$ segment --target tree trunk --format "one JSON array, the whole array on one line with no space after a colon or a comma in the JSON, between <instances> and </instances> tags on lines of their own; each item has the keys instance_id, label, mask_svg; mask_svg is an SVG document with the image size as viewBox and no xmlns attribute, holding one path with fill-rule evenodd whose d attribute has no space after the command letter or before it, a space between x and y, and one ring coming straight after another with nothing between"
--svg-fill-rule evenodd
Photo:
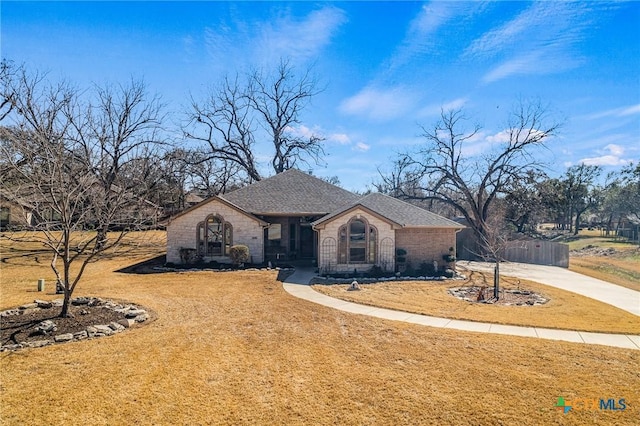
<instances>
[{"instance_id":1,"label":"tree trunk","mask_svg":"<svg viewBox=\"0 0 640 426\"><path fill-rule=\"evenodd\" d=\"M573 231L573 235L578 235L579 231L580 218L582 213L578 211L576 211L575 224L574 230Z\"/></svg>"},{"instance_id":2,"label":"tree trunk","mask_svg":"<svg viewBox=\"0 0 640 426\"><path fill-rule=\"evenodd\" d=\"M495 300L499 300L499 291L500 273L499 266L500 262L496 259L496 265L494 269L494 296Z\"/></svg>"},{"instance_id":3,"label":"tree trunk","mask_svg":"<svg viewBox=\"0 0 640 426\"><path fill-rule=\"evenodd\" d=\"M64 318L68 316L68 312L70 301L70 295L68 290L65 285L64 297L62 309L60 315L60 317Z\"/></svg>"}]
</instances>

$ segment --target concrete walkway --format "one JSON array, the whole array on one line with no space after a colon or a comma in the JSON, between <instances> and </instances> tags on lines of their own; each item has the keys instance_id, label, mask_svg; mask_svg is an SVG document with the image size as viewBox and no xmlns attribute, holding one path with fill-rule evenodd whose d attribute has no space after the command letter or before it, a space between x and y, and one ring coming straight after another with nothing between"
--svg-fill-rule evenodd
<instances>
[{"instance_id":1,"label":"concrete walkway","mask_svg":"<svg viewBox=\"0 0 640 426\"><path fill-rule=\"evenodd\" d=\"M315 275L313 271L308 269L298 269L282 283L284 288L289 294L301 299L346 312L428 326L476 332L482 332L517 336L532 337L580 343L597 344L615 347L640 350L640 336L636 335L611 334L540 328L504 325L442 318L362 305L338 299L324 295L313 290L309 283Z\"/></svg>"}]
</instances>

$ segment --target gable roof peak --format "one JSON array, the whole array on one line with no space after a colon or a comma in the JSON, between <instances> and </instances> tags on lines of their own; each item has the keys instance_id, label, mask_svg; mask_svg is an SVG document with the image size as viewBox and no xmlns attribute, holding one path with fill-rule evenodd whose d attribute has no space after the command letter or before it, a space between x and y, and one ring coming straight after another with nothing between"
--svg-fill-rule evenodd
<instances>
[{"instance_id":1,"label":"gable roof peak","mask_svg":"<svg viewBox=\"0 0 640 426\"><path fill-rule=\"evenodd\" d=\"M355 194L312 175L296 169L289 169L285 171L247 186L222 195L221 197L239 206L249 212L262 215L311 215L326 214L354 201L361 197Z\"/></svg>"}]
</instances>

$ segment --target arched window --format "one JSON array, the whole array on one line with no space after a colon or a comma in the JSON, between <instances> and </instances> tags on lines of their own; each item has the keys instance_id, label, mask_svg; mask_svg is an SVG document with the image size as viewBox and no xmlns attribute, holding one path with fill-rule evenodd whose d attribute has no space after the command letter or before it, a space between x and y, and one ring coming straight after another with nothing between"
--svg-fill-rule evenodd
<instances>
[{"instance_id":1,"label":"arched window","mask_svg":"<svg viewBox=\"0 0 640 426\"><path fill-rule=\"evenodd\" d=\"M356 217L351 219L347 224L339 228L338 235L338 263L344 264L357 263L373 264L376 263L377 253L377 229L368 223L365 219Z\"/></svg>"},{"instance_id":2,"label":"arched window","mask_svg":"<svg viewBox=\"0 0 640 426\"><path fill-rule=\"evenodd\" d=\"M197 229L197 242L198 254L202 256L228 256L230 248L232 244L232 225L224 220L222 216L218 215L210 215L204 221L199 223Z\"/></svg>"}]
</instances>

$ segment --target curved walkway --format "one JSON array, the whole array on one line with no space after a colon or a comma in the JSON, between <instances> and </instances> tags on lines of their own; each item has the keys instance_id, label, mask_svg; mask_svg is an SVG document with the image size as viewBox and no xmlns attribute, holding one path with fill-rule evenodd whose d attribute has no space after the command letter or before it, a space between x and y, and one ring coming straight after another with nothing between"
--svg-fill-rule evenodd
<instances>
[{"instance_id":1,"label":"curved walkway","mask_svg":"<svg viewBox=\"0 0 640 426\"><path fill-rule=\"evenodd\" d=\"M283 282L284 289L290 294L301 299L346 312L422 325L467 331L540 338L590 344L597 344L615 347L640 350L640 336L636 335L612 334L518 326L496 324L443 318L405 312L358 304L330 297L315 291L309 284L311 280L315 275L313 271L308 269L296 269L296 271ZM470 270L475 266L469 265Z\"/></svg>"}]
</instances>

